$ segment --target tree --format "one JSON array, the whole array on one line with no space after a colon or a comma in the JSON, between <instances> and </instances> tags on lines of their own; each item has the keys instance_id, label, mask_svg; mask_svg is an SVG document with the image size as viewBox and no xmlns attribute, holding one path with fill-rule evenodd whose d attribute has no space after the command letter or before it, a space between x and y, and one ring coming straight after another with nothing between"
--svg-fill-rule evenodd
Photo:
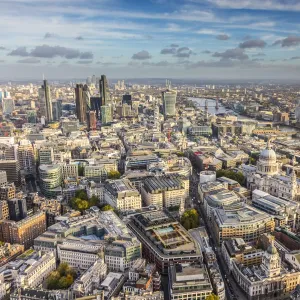
<instances>
[{"instance_id":1,"label":"tree","mask_svg":"<svg viewBox=\"0 0 300 300\"><path fill-rule=\"evenodd\" d=\"M104 205L101 209L101 211L105 211L114 210L114 208L110 205L106 204L108 205Z\"/></svg>"},{"instance_id":2,"label":"tree","mask_svg":"<svg viewBox=\"0 0 300 300\"><path fill-rule=\"evenodd\" d=\"M89 208L90 206L88 201L87 200L83 200L79 198L72 198L71 201L71 206L73 209L81 211L81 212Z\"/></svg>"},{"instance_id":3,"label":"tree","mask_svg":"<svg viewBox=\"0 0 300 300\"><path fill-rule=\"evenodd\" d=\"M181 223L186 230L187 230L198 227L199 225L199 215L196 209L190 209L186 211L185 211L181 218Z\"/></svg>"},{"instance_id":4,"label":"tree","mask_svg":"<svg viewBox=\"0 0 300 300\"><path fill-rule=\"evenodd\" d=\"M66 263L61 263L57 269L56 271L51 272L51 273L46 282L47 283L47 287L49 290L62 289L68 289L73 283L77 276L76 271L72 268Z\"/></svg>"},{"instance_id":5,"label":"tree","mask_svg":"<svg viewBox=\"0 0 300 300\"><path fill-rule=\"evenodd\" d=\"M243 185L245 180L245 178L241 172L234 172L230 170L226 170L220 169L222 170L218 170L216 176L217 174L217 178L222 177L226 177L236 181L241 185Z\"/></svg>"},{"instance_id":6,"label":"tree","mask_svg":"<svg viewBox=\"0 0 300 300\"><path fill-rule=\"evenodd\" d=\"M207 299L205 300L219 300L219 296L218 296L213 293L205 298Z\"/></svg>"},{"instance_id":7,"label":"tree","mask_svg":"<svg viewBox=\"0 0 300 300\"><path fill-rule=\"evenodd\" d=\"M94 195L89 199L89 204L90 208L91 206L95 206L99 203L99 199Z\"/></svg>"},{"instance_id":8,"label":"tree","mask_svg":"<svg viewBox=\"0 0 300 300\"><path fill-rule=\"evenodd\" d=\"M88 200L87 192L86 191L82 189L83 190L78 190L75 192L75 196L76 198L80 198L82 200Z\"/></svg>"},{"instance_id":9,"label":"tree","mask_svg":"<svg viewBox=\"0 0 300 300\"><path fill-rule=\"evenodd\" d=\"M47 279L47 281L46 279L47 288L51 290L52 289L56 289L57 285L58 287L58 282L60 278L60 273L57 271L53 271Z\"/></svg>"},{"instance_id":10,"label":"tree","mask_svg":"<svg viewBox=\"0 0 300 300\"><path fill-rule=\"evenodd\" d=\"M62 278L62 276L66 276L67 275L70 268L68 264L69 263L63 262L65 263L61 263L57 269L57 271L60 275Z\"/></svg>"},{"instance_id":11,"label":"tree","mask_svg":"<svg viewBox=\"0 0 300 300\"><path fill-rule=\"evenodd\" d=\"M121 176L120 172L112 170L113 171L108 172L108 179L119 179Z\"/></svg>"}]
</instances>

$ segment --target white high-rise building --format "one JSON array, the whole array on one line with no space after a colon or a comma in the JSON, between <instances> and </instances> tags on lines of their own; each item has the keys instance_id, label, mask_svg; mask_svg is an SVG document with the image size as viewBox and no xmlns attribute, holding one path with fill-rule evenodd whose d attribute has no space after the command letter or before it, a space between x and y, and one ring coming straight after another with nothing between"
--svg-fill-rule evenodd
<instances>
[{"instance_id":1,"label":"white high-rise building","mask_svg":"<svg viewBox=\"0 0 300 300\"><path fill-rule=\"evenodd\" d=\"M4 98L2 103L3 109L3 113L6 114L10 114L14 111L15 107L14 100L11 98Z\"/></svg>"}]
</instances>

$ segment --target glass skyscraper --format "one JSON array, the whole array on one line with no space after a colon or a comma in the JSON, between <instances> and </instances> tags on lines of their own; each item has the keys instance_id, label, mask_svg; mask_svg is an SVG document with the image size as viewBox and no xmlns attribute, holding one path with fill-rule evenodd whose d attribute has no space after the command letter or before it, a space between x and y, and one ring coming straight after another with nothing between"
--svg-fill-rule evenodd
<instances>
[{"instance_id":1,"label":"glass skyscraper","mask_svg":"<svg viewBox=\"0 0 300 300\"><path fill-rule=\"evenodd\" d=\"M175 116L176 114L176 103L177 91L167 90L162 92L163 111L165 118L169 116Z\"/></svg>"}]
</instances>

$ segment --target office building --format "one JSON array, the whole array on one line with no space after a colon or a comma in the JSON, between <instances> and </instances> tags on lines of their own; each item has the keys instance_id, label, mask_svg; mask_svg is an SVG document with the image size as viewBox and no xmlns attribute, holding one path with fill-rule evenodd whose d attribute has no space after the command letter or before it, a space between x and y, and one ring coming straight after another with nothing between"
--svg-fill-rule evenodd
<instances>
[{"instance_id":1,"label":"office building","mask_svg":"<svg viewBox=\"0 0 300 300\"><path fill-rule=\"evenodd\" d=\"M247 205L245 205L239 208L234 208L231 210L226 210L223 208L217 208L213 211L212 222L212 227L217 241L220 245L225 240L231 238L243 238L246 242L255 241L258 239L261 234L273 232L275 228L275 222L273 217L257 209Z\"/></svg>"},{"instance_id":2,"label":"office building","mask_svg":"<svg viewBox=\"0 0 300 300\"><path fill-rule=\"evenodd\" d=\"M1 223L1 229L3 237L3 241L13 244L15 243L19 244L24 245L25 249L30 248L33 244L34 239L46 231L46 217L44 212L39 212L18 222L11 220L6 220Z\"/></svg>"},{"instance_id":3,"label":"office building","mask_svg":"<svg viewBox=\"0 0 300 300\"><path fill-rule=\"evenodd\" d=\"M168 272L168 268L173 264L186 263L197 263L202 262L202 255L199 246L189 233L183 228L181 224L172 217L170 215L167 211L161 210L155 210L135 214L130 219L127 225L135 234L142 243L143 257L156 264L157 269L160 273L167 274Z\"/></svg>"},{"instance_id":4,"label":"office building","mask_svg":"<svg viewBox=\"0 0 300 300\"><path fill-rule=\"evenodd\" d=\"M9 210L7 201L3 200L1 200L0 203L0 221L9 219ZM0 237L1 239L1 235L0 233Z\"/></svg>"},{"instance_id":5,"label":"office building","mask_svg":"<svg viewBox=\"0 0 300 300\"><path fill-rule=\"evenodd\" d=\"M21 288L27 287L34 288L40 286L52 271L56 270L56 258L54 254L50 252L47 252L42 254L40 253L37 254L36 257L27 260L26 264L20 270L16 279L16 283L17 287Z\"/></svg>"},{"instance_id":6,"label":"office building","mask_svg":"<svg viewBox=\"0 0 300 300\"><path fill-rule=\"evenodd\" d=\"M76 85L75 92L76 110L76 114L78 119L80 123L84 123L86 120L87 106L86 97L87 89L88 89L87 85L77 84Z\"/></svg>"},{"instance_id":7,"label":"office building","mask_svg":"<svg viewBox=\"0 0 300 300\"><path fill-rule=\"evenodd\" d=\"M6 171L0 171L0 187L4 186L8 183L7 180L7 176Z\"/></svg>"},{"instance_id":8,"label":"office building","mask_svg":"<svg viewBox=\"0 0 300 300\"><path fill-rule=\"evenodd\" d=\"M40 110L40 116L43 117L41 116L45 117L46 121L47 122L51 122L53 121L52 106L51 94L50 87L48 84L47 80L45 80L44 79L43 84L39 90L39 94Z\"/></svg>"},{"instance_id":9,"label":"office building","mask_svg":"<svg viewBox=\"0 0 300 300\"><path fill-rule=\"evenodd\" d=\"M27 211L26 198L16 199L18 198L15 198L7 200L7 202L9 210L9 214L10 220L19 221L26 218L27 216Z\"/></svg>"},{"instance_id":10,"label":"office building","mask_svg":"<svg viewBox=\"0 0 300 300\"><path fill-rule=\"evenodd\" d=\"M74 267L86 270L92 266L99 258L99 256L104 258L108 268L116 270L122 269L123 270L130 268L135 261L141 257L141 244L135 236L113 211L108 211L102 212L98 209L94 207L89 210L85 215L78 217L62 217L62 220L49 227L47 232L35 239L34 244L35 249L40 250L56 252L61 260L67 262Z\"/></svg>"},{"instance_id":11,"label":"office building","mask_svg":"<svg viewBox=\"0 0 300 300\"><path fill-rule=\"evenodd\" d=\"M84 176L88 179L97 183L105 181L107 178L108 172L104 165L89 165L84 167Z\"/></svg>"},{"instance_id":12,"label":"office building","mask_svg":"<svg viewBox=\"0 0 300 300\"><path fill-rule=\"evenodd\" d=\"M112 113L112 107L107 105L103 105L102 107L101 105L101 123L104 125L112 122L113 118Z\"/></svg>"},{"instance_id":13,"label":"office building","mask_svg":"<svg viewBox=\"0 0 300 300\"><path fill-rule=\"evenodd\" d=\"M147 169L150 164L153 163L158 163L160 160L157 155L153 154L148 154L150 155L143 155L129 156L127 155L125 163L125 169L126 171L140 169Z\"/></svg>"},{"instance_id":14,"label":"office building","mask_svg":"<svg viewBox=\"0 0 300 300\"><path fill-rule=\"evenodd\" d=\"M132 108L132 96L127 94L125 94L124 96L123 94L122 100L122 104L127 104L131 106Z\"/></svg>"},{"instance_id":15,"label":"office building","mask_svg":"<svg viewBox=\"0 0 300 300\"><path fill-rule=\"evenodd\" d=\"M88 131L92 130L96 130L97 126L97 120L96 111L89 111L87 114L87 125Z\"/></svg>"},{"instance_id":16,"label":"office building","mask_svg":"<svg viewBox=\"0 0 300 300\"><path fill-rule=\"evenodd\" d=\"M252 194L252 205L257 208L273 216L275 221L276 227L278 227L287 225L291 227L291 228L295 230L298 216L299 202L284 199L270 195L268 193L258 190L254 190Z\"/></svg>"},{"instance_id":17,"label":"office building","mask_svg":"<svg viewBox=\"0 0 300 300\"><path fill-rule=\"evenodd\" d=\"M131 210L136 210L142 208L142 202L140 193L133 186L131 182L127 179L119 179L117 180L110 180L105 183L104 198L106 203L110 204L113 207L117 209L122 211Z\"/></svg>"},{"instance_id":18,"label":"office building","mask_svg":"<svg viewBox=\"0 0 300 300\"><path fill-rule=\"evenodd\" d=\"M192 264L189 265L185 264L170 265L168 276L169 278L169 291L170 299L174 300L205 299L212 294L213 290L212 285L210 281L209 275L204 265Z\"/></svg>"},{"instance_id":19,"label":"office building","mask_svg":"<svg viewBox=\"0 0 300 300\"><path fill-rule=\"evenodd\" d=\"M82 274L79 278L77 278L73 286L73 291L77 297L80 297L87 296L93 293L93 292L100 284L105 278L107 274L107 266L102 259L99 258L99 259L94 262L87 271Z\"/></svg>"},{"instance_id":20,"label":"office building","mask_svg":"<svg viewBox=\"0 0 300 300\"><path fill-rule=\"evenodd\" d=\"M21 178L20 173L20 166L19 161L14 159L15 160L0 160L0 170L2 171L6 171L7 177L8 182L13 182L17 185L21 184L20 183Z\"/></svg>"},{"instance_id":21,"label":"office building","mask_svg":"<svg viewBox=\"0 0 300 300\"><path fill-rule=\"evenodd\" d=\"M35 150L33 145L27 140L22 140L20 143L19 147L18 145L18 150L17 152L21 170L22 170L26 173L32 174L34 172L35 174Z\"/></svg>"},{"instance_id":22,"label":"office building","mask_svg":"<svg viewBox=\"0 0 300 300\"><path fill-rule=\"evenodd\" d=\"M52 106L53 118L54 121L59 121L62 116L62 100L58 100L60 99L57 100L52 102Z\"/></svg>"},{"instance_id":23,"label":"office building","mask_svg":"<svg viewBox=\"0 0 300 300\"><path fill-rule=\"evenodd\" d=\"M176 116L176 102L177 92L175 91L168 90L163 92L162 93L163 111L165 118L168 117Z\"/></svg>"},{"instance_id":24,"label":"office building","mask_svg":"<svg viewBox=\"0 0 300 300\"><path fill-rule=\"evenodd\" d=\"M10 114L14 111L15 107L14 100L11 98L4 98L2 102L2 106L3 114Z\"/></svg>"},{"instance_id":25,"label":"office building","mask_svg":"<svg viewBox=\"0 0 300 300\"><path fill-rule=\"evenodd\" d=\"M185 200L188 196L189 190L189 180L184 178L177 175L164 175L160 176L156 176L145 178L143 186L141 189L141 193L143 202L148 206L153 205L160 208L164 207L169 208L173 207L177 207L180 211L184 209Z\"/></svg>"},{"instance_id":26,"label":"office building","mask_svg":"<svg viewBox=\"0 0 300 300\"><path fill-rule=\"evenodd\" d=\"M54 197L61 194L62 174L62 169L61 165L57 165L54 164L50 165L41 165L39 168L40 180L40 184L42 192L45 196L49 198Z\"/></svg>"},{"instance_id":27,"label":"office building","mask_svg":"<svg viewBox=\"0 0 300 300\"><path fill-rule=\"evenodd\" d=\"M94 97L90 97L90 101L91 105L90 109L91 111L95 111L96 112L96 116L97 120L100 119L101 107L102 103L101 101L101 97L97 97L93 96Z\"/></svg>"},{"instance_id":28,"label":"office building","mask_svg":"<svg viewBox=\"0 0 300 300\"><path fill-rule=\"evenodd\" d=\"M82 240L67 240L57 245L58 255L59 259L61 263L67 263L72 267L81 270L86 270L90 268L99 258L99 257L103 257L103 253L104 245L101 243L94 243L90 241L86 241Z\"/></svg>"},{"instance_id":29,"label":"office building","mask_svg":"<svg viewBox=\"0 0 300 300\"><path fill-rule=\"evenodd\" d=\"M109 91L109 88L106 76L105 75L101 75L101 78L99 82L99 88L101 100L101 106L109 106L111 103L111 99Z\"/></svg>"},{"instance_id":30,"label":"office building","mask_svg":"<svg viewBox=\"0 0 300 300\"><path fill-rule=\"evenodd\" d=\"M9 183L0 187L0 200L4 200L6 201L12 199L16 197L16 188L14 184L15 183Z\"/></svg>"},{"instance_id":31,"label":"office building","mask_svg":"<svg viewBox=\"0 0 300 300\"><path fill-rule=\"evenodd\" d=\"M243 264L246 268L255 265L260 265L262 261L262 258L264 254L263 250L255 247L249 243L248 245L242 238L233 238L231 239L225 240L222 244L221 250L224 261L224 265L228 268L226 269L231 272L233 268L233 261Z\"/></svg>"},{"instance_id":32,"label":"office building","mask_svg":"<svg viewBox=\"0 0 300 300\"><path fill-rule=\"evenodd\" d=\"M39 162L40 165L49 165L53 163L54 161L54 152L52 147L43 147L38 150Z\"/></svg>"}]
</instances>

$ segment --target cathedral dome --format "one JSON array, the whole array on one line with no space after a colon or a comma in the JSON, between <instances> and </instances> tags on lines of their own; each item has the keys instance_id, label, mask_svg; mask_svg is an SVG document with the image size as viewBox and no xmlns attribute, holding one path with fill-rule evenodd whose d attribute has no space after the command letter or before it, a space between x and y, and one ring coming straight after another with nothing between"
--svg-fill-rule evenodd
<instances>
[{"instance_id":1,"label":"cathedral dome","mask_svg":"<svg viewBox=\"0 0 300 300\"><path fill-rule=\"evenodd\" d=\"M265 149L261 151L260 156L259 158L266 161L276 161L277 157L276 159L276 154L274 150L270 149Z\"/></svg>"},{"instance_id":2,"label":"cathedral dome","mask_svg":"<svg viewBox=\"0 0 300 300\"><path fill-rule=\"evenodd\" d=\"M265 149L261 151L259 159L264 160L262 161L276 162L277 159L275 151L272 148L271 150L270 140L268 140L266 149Z\"/></svg>"}]
</instances>

